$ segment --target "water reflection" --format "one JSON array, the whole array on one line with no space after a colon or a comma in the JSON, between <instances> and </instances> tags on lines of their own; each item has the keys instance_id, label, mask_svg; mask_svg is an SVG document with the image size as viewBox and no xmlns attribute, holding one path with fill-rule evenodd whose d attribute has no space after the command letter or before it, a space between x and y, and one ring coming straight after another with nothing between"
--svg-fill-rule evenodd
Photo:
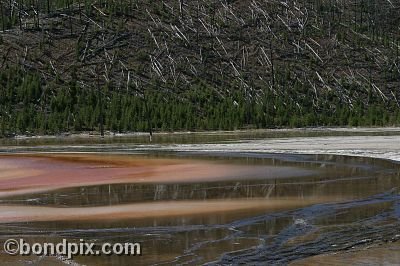
<instances>
[{"instance_id":1,"label":"water reflection","mask_svg":"<svg viewBox=\"0 0 400 266\"><path fill-rule=\"evenodd\" d=\"M60 242L63 237L75 242L83 238L100 244L106 242L142 242L144 255L139 257L75 257L74 263L89 265L145 265L154 264L163 265L215 263L220 265L233 263L252 264L263 262L270 264L284 264L316 254L346 250L368 243L386 242L396 236L399 224L398 216L400 177L399 165L383 160L335 156L283 155L229 155L220 156L201 155L201 160L240 165L265 165L279 167L291 167L313 171L307 176L297 176L258 178L244 176L240 179L202 182L128 183L81 186L37 193L33 193L2 198L0 205L39 206L68 209L75 208L90 208L98 206L118 206L131 204L181 202L191 201L206 203L218 200L236 200L243 201L257 199L273 202L279 200L296 201L296 205L282 204L273 207L252 207L247 209L213 212L203 212L165 217L130 218L120 219L68 220L0 224L0 242L11 237L16 238L23 237L30 242ZM66 258L49 257L41 260L42 265L55 265ZM22 262L0 253L0 258L5 258L4 262L14 266ZM36 262L38 258L28 257L24 261ZM182 155L168 154L168 158Z\"/></svg>"}]
</instances>

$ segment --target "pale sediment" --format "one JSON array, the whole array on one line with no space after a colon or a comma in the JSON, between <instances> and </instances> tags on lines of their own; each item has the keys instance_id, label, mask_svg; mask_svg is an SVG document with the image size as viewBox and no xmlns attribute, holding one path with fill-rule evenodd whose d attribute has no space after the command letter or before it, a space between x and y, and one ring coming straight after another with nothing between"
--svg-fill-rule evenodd
<instances>
[{"instance_id":1,"label":"pale sediment","mask_svg":"<svg viewBox=\"0 0 400 266\"><path fill-rule=\"evenodd\" d=\"M399 265L400 259L400 243L394 242L395 243L384 244L380 246L370 247L355 250L324 254L308 257L308 258L296 261L295 261L289 265L294 266L324 265Z\"/></svg>"},{"instance_id":2,"label":"pale sediment","mask_svg":"<svg viewBox=\"0 0 400 266\"><path fill-rule=\"evenodd\" d=\"M314 137L271 138L240 141L228 143L208 144L188 144L166 145L156 148L151 145L144 145L136 147L133 149L146 150L161 150L181 152L199 152L246 153L250 152L265 153L311 154L321 154L342 155L368 157L375 158L388 159L396 161L400 161L400 136L397 135L393 136L336 136Z\"/></svg>"},{"instance_id":3,"label":"pale sediment","mask_svg":"<svg viewBox=\"0 0 400 266\"><path fill-rule=\"evenodd\" d=\"M10 196L71 187L107 184L130 183L167 183L204 182L241 179L245 178L252 179L259 179L278 178L296 176L306 176L315 173L315 171L293 167L280 167L264 165L238 165L219 163L208 161L177 159L153 159L137 157L121 156L77 155L71 154L67 155L5 155L0 157L0 198Z\"/></svg>"},{"instance_id":4,"label":"pale sediment","mask_svg":"<svg viewBox=\"0 0 400 266\"><path fill-rule=\"evenodd\" d=\"M64 208L46 207L26 206L0 205L0 223L19 222L48 221L66 221L89 220L113 220L164 217L203 214L218 213L249 210L261 210L265 212L299 208L309 205L318 203L332 201L333 199L328 197L303 198L301 199L297 198L275 199L262 198L242 199L194 201L172 201L130 204L109 206L76 208Z\"/></svg>"}]
</instances>

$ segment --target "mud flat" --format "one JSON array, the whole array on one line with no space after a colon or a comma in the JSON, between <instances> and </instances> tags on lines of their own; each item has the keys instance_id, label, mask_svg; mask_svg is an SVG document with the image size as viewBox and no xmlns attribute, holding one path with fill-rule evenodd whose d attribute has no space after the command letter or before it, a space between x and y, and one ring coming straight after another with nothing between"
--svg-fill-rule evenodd
<instances>
[{"instance_id":1,"label":"mud flat","mask_svg":"<svg viewBox=\"0 0 400 266\"><path fill-rule=\"evenodd\" d=\"M344 155L385 159L400 161L400 128L321 128L299 129L257 130L224 132L202 132L194 133L190 132L180 133L159 133L154 135L153 143L149 143L147 136L134 137L130 135L123 135L119 137L112 137L104 139L84 137L76 138L72 136L64 138L29 138L25 140L11 139L3 140L3 144L0 148L0 152L5 153L28 152L47 152L51 153L76 152L88 152L129 153L153 151L158 152L182 152L229 153L255 153L316 154Z\"/></svg>"},{"instance_id":2,"label":"mud flat","mask_svg":"<svg viewBox=\"0 0 400 266\"><path fill-rule=\"evenodd\" d=\"M365 157L388 159L396 161L400 161L400 135L380 136L370 135L372 136L341 136L307 137L273 138L249 140L241 140L229 143L209 144L191 144L165 145L156 148L160 150L182 152L195 152L244 153L274 153L297 154L324 154L341 155ZM133 150L155 150L151 145L144 145L140 147L134 147Z\"/></svg>"},{"instance_id":3,"label":"mud flat","mask_svg":"<svg viewBox=\"0 0 400 266\"><path fill-rule=\"evenodd\" d=\"M394 243L384 244L380 246L375 246L362 249L348 251L346 252L341 252L330 254L326 254L309 257L309 258L291 263L288 265L295 266L324 265L398 265L400 261L400 243L396 242Z\"/></svg>"},{"instance_id":4,"label":"mud flat","mask_svg":"<svg viewBox=\"0 0 400 266\"><path fill-rule=\"evenodd\" d=\"M71 144L67 145L1 146L0 152L9 154L0 156L0 246L7 238L23 238L31 242L58 242L62 239L94 241L99 244L106 242L141 242L146 251L142 257L77 257L67 263L74 265L150 265L156 264L175 265L197 265L205 263L220 265L285 265L289 264L300 265L399 264L398 247L400 220L400 163L400 141L397 128L387 132L374 129L364 129L358 136L315 135L313 129L311 136L286 136L287 130L277 131L278 137L251 137L242 132L240 137L232 139L230 133L224 133L229 139L201 143L131 143L127 140L120 143ZM21 259L0 253L0 260L11 265L42 262L52 265L56 262L63 262L63 258L53 257L46 258L28 257ZM353 135L353 130L349 129L345 132Z\"/></svg>"}]
</instances>

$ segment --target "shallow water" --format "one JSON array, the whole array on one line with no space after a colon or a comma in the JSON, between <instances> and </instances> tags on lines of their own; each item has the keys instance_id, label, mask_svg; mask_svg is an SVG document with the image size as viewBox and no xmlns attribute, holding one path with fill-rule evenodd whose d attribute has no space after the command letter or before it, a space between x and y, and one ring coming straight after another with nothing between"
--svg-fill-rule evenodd
<instances>
[{"instance_id":1,"label":"shallow water","mask_svg":"<svg viewBox=\"0 0 400 266\"><path fill-rule=\"evenodd\" d=\"M110 146L95 145L72 149L72 151L86 152L93 149L102 153L101 157L91 154L90 161L75 158L83 155L64 155L56 160L41 156L39 170L43 171L39 176L51 183L58 182L56 174L52 180L51 175L55 170L72 171L74 176L85 173L85 178L101 167L102 182L97 182L96 178L88 180L82 185L69 186L67 181L56 186L45 184L43 189L32 189L27 182L22 190L6 186L8 177L16 184L26 182L25 173L4 173L4 165L0 185L6 193L0 199L0 243L9 238L23 238L29 242L60 242L64 237L73 242L82 239L100 244L106 242L142 242L143 255L138 257L116 256L87 257L79 256L68 262L80 265L179 265L218 264L282 265L294 262L305 265L322 263L315 255L346 252L397 241L400 215L400 166L394 162L376 159L327 155L245 154L169 153L127 154L107 156L116 151ZM56 265L66 259L61 257L11 257L1 252L0 257L5 265L24 265L29 262L44 265ZM129 172L149 165L160 168L150 168L149 180L138 179ZM67 147L41 146L40 151L68 151ZM36 160L18 164L18 171L24 168L35 169ZM333 264L345 263L346 258L332 257ZM197 168L188 170L185 166L194 164L203 169L200 176ZM0 158L0 163L5 160L22 160L21 156ZM117 170L130 178L113 178ZM183 168L166 171L165 165ZM33 151L26 147L18 151ZM373 258L384 262L385 258ZM115 161L120 162L116 168Z\"/></svg>"}]
</instances>

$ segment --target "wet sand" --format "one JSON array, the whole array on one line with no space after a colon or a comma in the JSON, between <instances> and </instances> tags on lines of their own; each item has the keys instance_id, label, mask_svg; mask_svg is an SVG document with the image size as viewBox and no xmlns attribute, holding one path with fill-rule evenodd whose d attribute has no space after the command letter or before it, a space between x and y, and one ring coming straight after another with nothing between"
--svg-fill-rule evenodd
<instances>
[{"instance_id":1,"label":"wet sand","mask_svg":"<svg viewBox=\"0 0 400 266\"><path fill-rule=\"evenodd\" d=\"M344 155L376 158L400 161L400 127L382 128L327 128L280 129L203 132L154 133L153 143L148 143L148 136L144 134L121 134L111 135L105 138L92 137L88 134L71 135L67 137L48 136L26 137L0 140L0 152L6 153L13 152L52 152L57 153L65 151L66 145L69 152L89 151L98 150L115 152L156 151L226 153L243 153L247 152L268 153L307 154L321 154Z\"/></svg>"},{"instance_id":2,"label":"wet sand","mask_svg":"<svg viewBox=\"0 0 400 266\"><path fill-rule=\"evenodd\" d=\"M325 154L355 156L385 159L396 161L400 161L400 135L393 135L389 136L335 136L301 137L287 137L283 138L279 137L246 140L242 140L230 143L204 144L190 144L164 145L160 148L152 145L147 145L132 147L132 150L144 150L148 151L157 150L161 150L179 152L197 152L220 153L274 153L297 154Z\"/></svg>"},{"instance_id":3,"label":"wet sand","mask_svg":"<svg viewBox=\"0 0 400 266\"><path fill-rule=\"evenodd\" d=\"M1 264L3 266L22 266L31 265L52 266L63 266L68 265L75 266L79 266L80 264L72 262L69 261L61 257L51 256L43 256L39 257L35 256L23 256L25 257L17 256L12 256L0 254Z\"/></svg>"},{"instance_id":4,"label":"wet sand","mask_svg":"<svg viewBox=\"0 0 400 266\"><path fill-rule=\"evenodd\" d=\"M384 244L380 246L377 246L366 248L359 250L354 250L346 252L342 252L336 253L319 255L310 257L302 260L296 261L290 264L292 266L298 266L321 265L399 265L400 259L400 245L399 241L394 243Z\"/></svg>"},{"instance_id":5,"label":"wet sand","mask_svg":"<svg viewBox=\"0 0 400 266\"><path fill-rule=\"evenodd\" d=\"M237 165L184 159L152 159L141 157L111 155L109 156L74 154L67 155L6 155L0 156L0 198L4 197L71 187L107 184L130 183L169 183L202 182L224 180L232 180L245 178L254 179L282 178L292 176L304 176L311 175L315 171L292 167L256 166Z\"/></svg>"}]
</instances>

